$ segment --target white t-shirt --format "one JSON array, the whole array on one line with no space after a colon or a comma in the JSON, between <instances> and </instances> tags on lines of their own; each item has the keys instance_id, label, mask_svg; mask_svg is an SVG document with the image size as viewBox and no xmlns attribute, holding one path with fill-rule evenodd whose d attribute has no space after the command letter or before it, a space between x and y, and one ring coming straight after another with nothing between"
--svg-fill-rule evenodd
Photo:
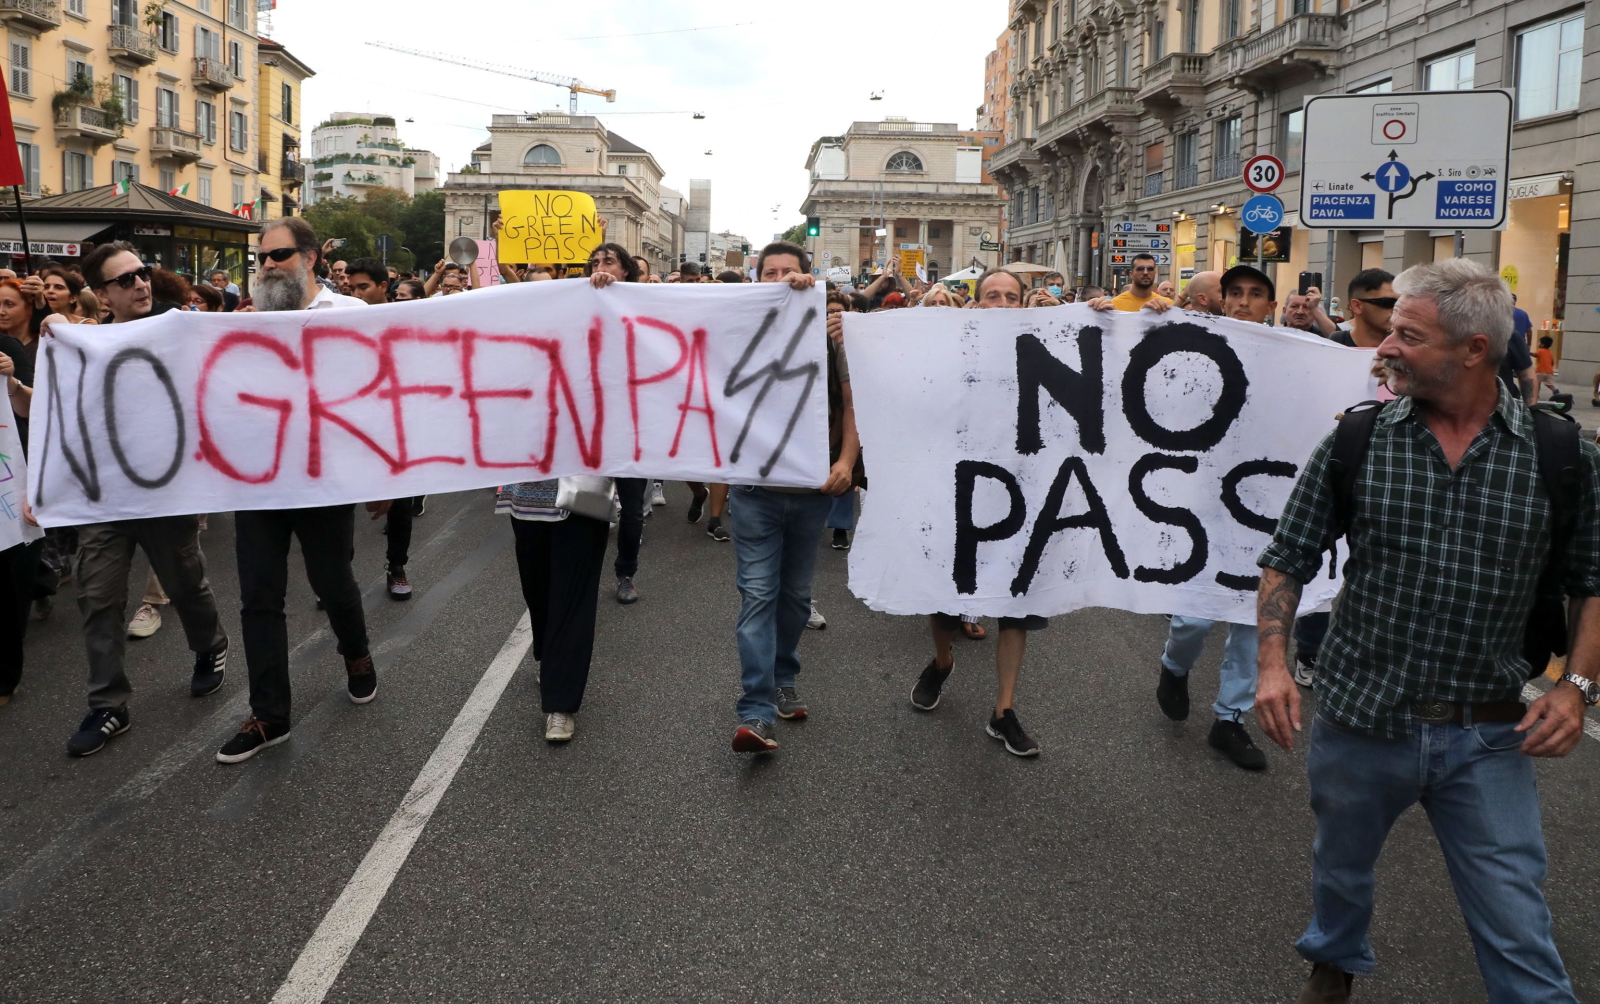
<instances>
[{"instance_id":1,"label":"white t-shirt","mask_svg":"<svg viewBox=\"0 0 1600 1004\"><path fill-rule=\"evenodd\" d=\"M347 296L330 291L325 288L319 288L318 294L305 309L318 309L365 306L366 302L358 298Z\"/></svg>"}]
</instances>

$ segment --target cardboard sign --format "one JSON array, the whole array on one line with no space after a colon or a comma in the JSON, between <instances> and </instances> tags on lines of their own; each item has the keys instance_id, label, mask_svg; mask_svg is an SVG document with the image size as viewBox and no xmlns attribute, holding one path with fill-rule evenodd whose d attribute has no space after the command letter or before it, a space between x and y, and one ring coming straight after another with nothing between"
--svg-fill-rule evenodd
<instances>
[{"instance_id":1,"label":"cardboard sign","mask_svg":"<svg viewBox=\"0 0 1600 1004\"><path fill-rule=\"evenodd\" d=\"M498 240L499 260L515 263L587 263L593 248L604 241L604 232L593 197L583 192L552 190L512 190L498 193L502 225Z\"/></svg>"}]
</instances>

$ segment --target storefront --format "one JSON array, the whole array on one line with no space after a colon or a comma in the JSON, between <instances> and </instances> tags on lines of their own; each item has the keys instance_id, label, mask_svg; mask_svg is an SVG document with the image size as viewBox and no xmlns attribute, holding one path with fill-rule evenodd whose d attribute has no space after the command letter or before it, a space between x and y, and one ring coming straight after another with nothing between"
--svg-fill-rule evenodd
<instances>
[{"instance_id":1,"label":"storefront","mask_svg":"<svg viewBox=\"0 0 1600 1004\"><path fill-rule=\"evenodd\" d=\"M125 193L118 193L113 185L36 200L23 206L32 253L65 262L85 256L94 245L123 239L133 244L144 261L179 273L192 280L210 270L222 267L248 296L248 264L252 237L260 231L259 223L136 183ZM21 264L21 234L15 206L0 210L0 260L9 252L13 264Z\"/></svg>"},{"instance_id":2,"label":"storefront","mask_svg":"<svg viewBox=\"0 0 1600 1004\"><path fill-rule=\"evenodd\" d=\"M1570 230L1571 181L1567 174L1559 173L1511 180L1508 186L1508 223L1500 237L1499 268L1502 277L1518 297L1518 306L1527 312L1533 324L1535 343L1542 331L1554 339L1553 352L1561 357Z\"/></svg>"}]
</instances>

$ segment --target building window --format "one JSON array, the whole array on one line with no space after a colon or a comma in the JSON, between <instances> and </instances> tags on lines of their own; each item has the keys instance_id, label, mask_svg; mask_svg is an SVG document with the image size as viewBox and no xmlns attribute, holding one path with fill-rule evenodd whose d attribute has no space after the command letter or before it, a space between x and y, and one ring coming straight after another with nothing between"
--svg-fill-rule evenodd
<instances>
[{"instance_id":1,"label":"building window","mask_svg":"<svg viewBox=\"0 0 1600 1004\"><path fill-rule=\"evenodd\" d=\"M221 35L202 25L196 25L195 53L196 57L202 57L221 62Z\"/></svg>"},{"instance_id":2,"label":"building window","mask_svg":"<svg viewBox=\"0 0 1600 1004\"><path fill-rule=\"evenodd\" d=\"M179 22L177 16L169 12L163 11L160 16L160 20L155 26L155 36L157 44L163 49L174 54L179 51Z\"/></svg>"},{"instance_id":3,"label":"building window","mask_svg":"<svg viewBox=\"0 0 1600 1004\"><path fill-rule=\"evenodd\" d=\"M1202 10L1200 0L1189 0L1185 6L1185 51L1193 53L1201 51L1201 26Z\"/></svg>"},{"instance_id":4,"label":"building window","mask_svg":"<svg viewBox=\"0 0 1600 1004\"><path fill-rule=\"evenodd\" d=\"M1286 171L1300 170L1303 151L1304 127L1304 114L1302 109L1283 113L1280 117L1278 156L1283 161Z\"/></svg>"},{"instance_id":5,"label":"building window","mask_svg":"<svg viewBox=\"0 0 1600 1004\"><path fill-rule=\"evenodd\" d=\"M70 55L67 64L67 79L69 84L81 78L92 84L93 80L93 65Z\"/></svg>"},{"instance_id":6,"label":"building window","mask_svg":"<svg viewBox=\"0 0 1600 1004\"><path fill-rule=\"evenodd\" d=\"M891 156L888 160L885 171L892 173L920 173L924 170L922 162L918 156L908 151L901 151Z\"/></svg>"},{"instance_id":7,"label":"building window","mask_svg":"<svg viewBox=\"0 0 1600 1004\"><path fill-rule=\"evenodd\" d=\"M1393 83L1391 78L1369 84L1351 91L1350 94L1368 94L1391 93L1393 90Z\"/></svg>"},{"instance_id":8,"label":"building window","mask_svg":"<svg viewBox=\"0 0 1600 1004\"><path fill-rule=\"evenodd\" d=\"M1242 120L1238 115L1218 123L1213 154L1214 181L1218 182L1234 180L1240 176L1241 168L1240 159Z\"/></svg>"},{"instance_id":9,"label":"building window","mask_svg":"<svg viewBox=\"0 0 1600 1004\"><path fill-rule=\"evenodd\" d=\"M66 9L68 13L80 17L86 17L85 4L87 0L66 0Z\"/></svg>"},{"instance_id":10,"label":"building window","mask_svg":"<svg viewBox=\"0 0 1600 1004\"><path fill-rule=\"evenodd\" d=\"M626 176L628 172L626 164L619 164L617 168L617 174L620 176Z\"/></svg>"},{"instance_id":11,"label":"building window","mask_svg":"<svg viewBox=\"0 0 1600 1004\"><path fill-rule=\"evenodd\" d=\"M1144 195L1148 197L1162 194L1165 150L1164 140L1145 146L1145 157Z\"/></svg>"},{"instance_id":12,"label":"building window","mask_svg":"<svg viewBox=\"0 0 1600 1004\"><path fill-rule=\"evenodd\" d=\"M1225 0L1224 21L1225 36L1230 39L1238 36L1241 32L1241 0Z\"/></svg>"},{"instance_id":13,"label":"building window","mask_svg":"<svg viewBox=\"0 0 1600 1004\"><path fill-rule=\"evenodd\" d=\"M19 157L24 174L23 191L28 194L38 196L41 192L40 169L40 147L34 144L19 142L18 147Z\"/></svg>"},{"instance_id":14,"label":"building window","mask_svg":"<svg viewBox=\"0 0 1600 1004\"><path fill-rule=\"evenodd\" d=\"M1157 19L1154 24L1153 33L1153 44L1154 58L1158 60L1164 57L1166 53L1165 47L1166 21Z\"/></svg>"},{"instance_id":15,"label":"building window","mask_svg":"<svg viewBox=\"0 0 1600 1004\"><path fill-rule=\"evenodd\" d=\"M31 78L31 46L13 41L10 46L11 60L10 89L14 95L32 95Z\"/></svg>"},{"instance_id":16,"label":"building window","mask_svg":"<svg viewBox=\"0 0 1600 1004\"><path fill-rule=\"evenodd\" d=\"M1053 4L1051 10L1051 38L1054 40L1060 37L1060 4Z\"/></svg>"},{"instance_id":17,"label":"building window","mask_svg":"<svg viewBox=\"0 0 1600 1004\"><path fill-rule=\"evenodd\" d=\"M227 0L228 8L228 23L233 27L243 30L248 30L249 26L247 0Z\"/></svg>"},{"instance_id":18,"label":"building window","mask_svg":"<svg viewBox=\"0 0 1600 1004\"><path fill-rule=\"evenodd\" d=\"M216 107L213 103L203 100L196 100L196 130L206 144L215 144L217 137Z\"/></svg>"},{"instance_id":19,"label":"building window","mask_svg":"<svg viewBox=\"0 0 1600 1004\"><path fill-rule=\"evenodd\" d=\"M930 227L928 231L928 235L930 239L940 239L941 235L941 229L938 227Z\"/></svg>"},{"instance_id":20,"label":"building window","mask_svg":"<svg viewBox=\"0 0 1600 1004\"><path fill-rule=\"evenodd\" d=\"M530 149L525 155L523 161L524 166L560 166L562 161L559 151L547 144L538 144Z\"/></svg>"},{"instance_id":21,"label":"building window","mask_svg":"<svg viewBox=\"0 0 1600 1004\"><path fill-rule=\"evenodd\" d=\"M123 74L115 74L113 80L116 93L123 105L124 120L129 123L137 123L139 119L139 94L138 81L131 77Z\"/></svg>"},{"instance_id":22,"label":"building window","mask_svg":"<svg viewBox=\"0 0 1600 1004\"><path fill-rule=\"evenodd\" d=\"M112 161L110 184L116 184L125 180L136 184L140 180L139 171L139 165L129 161L116 160Z\"/></svg>"},{"instance_id":23,"label":"building window","mask_svg":"<svg viewBox=\"0 0 1600 1004\"><path fill-rule=\"evenodd\" d=\"M1028 223L1038 223L1040 220L1040 211L1041 207L1040 190L1039 186L1034 186L1029 191L1029 210Z\"/></svg>"},{"instance_id":24,"label":"building window","mask_svg":"<svg viewBox=\"0 0 1600 1004\"><path fill-rule=\"evenodd\" d=\"M208 206L212 206L212 179L208 176L202 175L198 181L198 201L202 204Z\"/></svg>"},{"instance_id":25,"label":"building window","mask_svg":"<svg viewBox=\"0 0 1600 1004\"><path fill-rule=\"evenodd\" d=\"M1292 15L1296 16L1310 13L1312 8L1311 4L1311 0L1293 0L1292 7Z\"/></svg>"},{"instance_id":26,"label":"building window","mask_svg":"<svg viewBox=\"0 0 1600 1004\"><path fill-rule=\"evenodd\" d=\"M1194 187L1199 183L1198 163L1199 159L1199 132L1189 132L1178 135L1175 175L1175 187L1179 189Z\"/></svg>"},{"instance_id":27,"label":"building window","mask_svg":"<svg viewBox=\"0 0 1600 1004\"><path fill-rule=\"evenodd\" d=\"M156 117L156 127L180 129L180 117L177 92L171 89L158 87L156 93L157 102Z\"/></svg>"},{"instance_id":28,"label":"building window","mask_svg":"<svg viewBox=\"0 0 1600 1004\"><path fill-rule=\"evenodd\" d=\"M245 201L245 185L239 181L232 182L232 205L237 208L243 205Z\"/></svg>"},{"instance_id":29,"label":"building window","mask_svg":"<svg viewBox=\"0 0 1600 1004\"><path fill-rule=\"evenodd\" d=\"M248 149L248 119L245 113L237 110L230 112L230 128L229 145L232 150L239 151L244 151Z\"/></svg>"},{"instance_id":30,"label":"building window","mask_svg":"<svg viewBox=\"0 0 1600 1004\"><path fill-rule=\"evenodd\" d=\"M160 186L163 191L170 193L177 188L175 169L168 167L162 167L159 172Z\"/></svg>"},{"instance_id":31,"label":"building window","mask_svg":"<svg viewBox=\"0 0 1600 1004\"><path fill-rule=\"evenodd\" d=\"M112 0L111 7L113 24L117 25L133 27L138 25L139 13L137 0Z\"/></svg>"},{"instance_id":32,"label":"building window","mask_svg":"<svg viewBox=\"0 0 1600 1004\"><path fill-rule=\"evenodd\" d=\"M1519 32L1517 38L1517 117L1522 120L1578 108L1579 103L1584 23L1583 15L1579 14Z\"/></svg>"},{"instance_id":33,"label":"building window","mask_svg":"<svg viewBox=\"0 0 1600 1004\"><path fill-rule=\"evenodd\" d=\"M281 86L281 116L284 123L293 124L294 120L294 113L293 104L294 94L292 85L285 81Z\"/></svg>"},{"instance_id":34,"label":"building window","mask_svg":"<svg viewBox=\"0 0 1600 1004\"><path fill-rule=\"evenodd\" d=\"M896 238L901 239L905 238L906 234L905 228L898 226L894 228L894 233Z\"/></svg>"},{"instance_id":35,"label":"building window","mask_svg":"<svg viewBox=\"0 0 1600 1004\"><path fill-rule=\"evenodd\" d=\"M1424 65L1424 86L1426 90L1433 91L1468 90L1474 87L1475 49L1468 49L1429 62Z\"/></svg>"},{"instance_id":36,"label":"building window","mask_svg":"<svg viewBox=\"0 0 1600 1004\"><path fill-rule=\"evenodd\" d=\"M229 69L236 78L244 79L243 45L238 41L229 41Z\"/></svg>"},{"instance_id":37,"label":"building window","mask_svg":"<svg viewBox=\"0 0 1600 1004\"><path fill-rule=\"evenodd\" d=\"M64 154L63 187L65 192L75 192L93 187L93 156L67 150Z\"/></svg>"}]
</instances>

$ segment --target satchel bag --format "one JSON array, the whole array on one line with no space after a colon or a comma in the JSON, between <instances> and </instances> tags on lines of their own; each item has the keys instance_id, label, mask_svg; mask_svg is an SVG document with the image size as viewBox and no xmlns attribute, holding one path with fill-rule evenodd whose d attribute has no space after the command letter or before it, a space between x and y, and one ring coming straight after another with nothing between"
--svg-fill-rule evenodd
<instances>
[{"instance_id":1,"label":"satchel bag","mask_svg":"<svg viewBox=\"0 0 1600 1004\"><path fill-rule=\"evenodd\" d=\"M582 476L560 477L557 491L556 506L572 513L607 523L612 521L614 513L613 497L614 481L611 477Z\"/></svg>"}]
</instances>

